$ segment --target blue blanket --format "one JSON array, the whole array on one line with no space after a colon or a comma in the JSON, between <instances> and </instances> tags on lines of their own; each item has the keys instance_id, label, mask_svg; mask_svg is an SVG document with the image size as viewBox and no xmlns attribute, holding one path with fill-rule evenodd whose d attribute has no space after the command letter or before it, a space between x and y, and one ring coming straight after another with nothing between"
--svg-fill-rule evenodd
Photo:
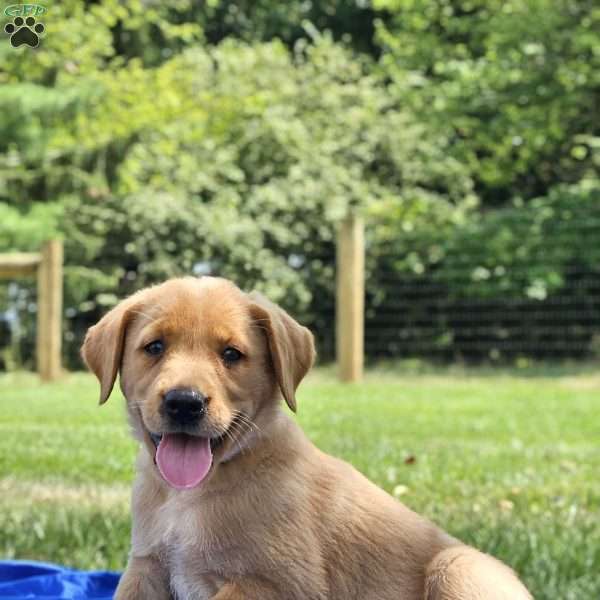
<instances>
[{"instance_id":1,"label":"blue blanket","mask_svg":"<svg viewBox=\"0 0 600 600\"><path fill-rule=\"evenodd\" d=\"M111 600L119 580L120 574L112 572L99 571L95 572L82 572L51 564L23 561L0 561L0 600Z\"/></svg>"}]
</instances>

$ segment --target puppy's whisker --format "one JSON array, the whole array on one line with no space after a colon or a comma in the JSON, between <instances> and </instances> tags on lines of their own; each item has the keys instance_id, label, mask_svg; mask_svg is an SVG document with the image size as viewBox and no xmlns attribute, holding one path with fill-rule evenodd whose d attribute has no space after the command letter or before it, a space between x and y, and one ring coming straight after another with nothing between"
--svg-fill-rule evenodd
<instances>
[{"instance_id":1,"label":"puppy's whisker","mask_svg":"<svg viewBox=\"0 0 600 600\"><path fill-rule=\"evenodd\" d=\"M259 427L252 423L253 422L240 421L238 424L238 429L244 433L244 434L250 431L254 432L257 436L261 436L262 432Z\"/></svg>"},{"instance_id":2,"label":"puppy's whisker","mask_svg":"<svg viewBox=\"0 0 600 600\"><path fill-rule=\"evenodd\" d=\"M243 425L240 423L233 422L228 431L237 436L238 440L242 437L247 433L248 429L244 429Z\"/></svg>"},{"instance_id":3,"label":"puppy's whisker","mask_svg":"<svg viewBox=\"0 0 600 600\"><path fill-rule=\"evenodd\" d=\"M236 410L234 413L234 418L229 427L230 431L235 435L237 439L240 439L250 432L256 432L260 437L261 432L259 427L255 425L249 417L245 413ZM249 450L253 450L251 446Z\"/></svg>"},{"instance_id":4,"label":"puppy's whisker","mask_svg":"<svg viewBox=\"0 0 600 600\"><path fill-rule=\"evenodd\" d=\"M237 422L233 428L232 428L239 436L243 436L252 431L255 431L258 435L260 432L250 424L245 422Z\"/></svg>"},{"instance_id":5,"label":"puppy's whisker","mask_svg":"<svg viewBox=\"0 0 600 600\"><path fill-rule=\"evenodd\" d=\"M245 449L240 443L237 437L235 437L232 433L228 431L226 434L232 441L234 443L237 445L242 455L244 454Z\"/></svg>"},{"instance_id":6,"label":"puppy's whisker","mask_svg":"<svg viewBox=\"0 0 600 600\"><path fill-rule=\"evenodd\" d=\"M240 418L243 416L239 414L232 422L229 427L229 431L239 440L245 436L250 432L255 432L259 437L262 433L259 428L252 423L247 416L243 415L244 418ZM253 451L253 445L246 446L246 450Z\"/></svg>"},{"instance_id":7,"label":"puppy's whisker","mask_svg":"<svg viewBox=\"0 0 600 600\"><path fill-rule=\"evenodd\" d=\"M234 418L232 424L240 425L242 424L249 425L253 426L254 425L252 421L246 414L238 410L233 411Z\"/></svg>"},{"instance_id":8,"label":"puppy's whisker","mask_svg":"<svg viewBox=\"0 0 600 600\"><path fill-rule=\"evenodd\" d=\"M235 411L234 413L238 423L241 425L245 425L248 429L254 430L258 435L262 435L263 433L260 427L246 414L240 411Z\"/></svg>"},{"instance_id":9,"label":"puppy's whisker","mask_svg":"<svg viewBox=\"0 0 600 600\"><path fill-rule=\"evenodd\" d=\"M232 443L237 445L240 450L240 454L244 454L244 449L237 438L234 435L235 431L232 431L231 426L228 427L223 425L220 429L220 435L225 435L229 439L230 439Z\"/></svg>"},{"instance_id":10,"label":"puppy's whisker","mask_svg":"<svg viewBox=\"0 0 600 600\"><path fill-rule=\"evenodd\" d=\"M241 422L234 420L230 425L227 432L231 432L233 434L242 435L244 434L244 430Z\"/></svg>"}]
</instances>

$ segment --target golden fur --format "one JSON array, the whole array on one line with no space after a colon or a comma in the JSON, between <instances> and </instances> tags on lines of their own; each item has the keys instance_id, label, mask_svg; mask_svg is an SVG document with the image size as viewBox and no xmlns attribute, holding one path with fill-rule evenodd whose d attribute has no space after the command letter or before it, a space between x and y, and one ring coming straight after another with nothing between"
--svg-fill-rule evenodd
<instances>
[{"instance_id":1,"label":"golden fur","mask_svg":"<svg viewBox=\"0 0 600 600\"><path fill-rule=\"evenodd\" d=\"M108 399L118 373L134 434L141 443L132 500L133 526L130 558L116 595L117 600L147 599L207 600L524 600L531 597L508 567L456 540L388 495L349 465L318 450L281 407L281 395L293 411L296 409L295 390L311 366L315 355L312 335L282 310L256 294L245 294L227 280L207 277L172 280L137 293L122 302L88 332L81 353L101 383L101 403ZM166 391L181 386L195 387L209 398L207 412L196 434L210 438L225 433L223 442L214 452L212 466L206 479L196 488L182 491L171 488L161 477L154 462L156 448L149 434L166 429L159 407ZM144 354L143 347L157 337L165 341L166 351L159 359ZM229 367L220 358L224 347L233 343L244 359Z\"/></svg>"}]
</instances>

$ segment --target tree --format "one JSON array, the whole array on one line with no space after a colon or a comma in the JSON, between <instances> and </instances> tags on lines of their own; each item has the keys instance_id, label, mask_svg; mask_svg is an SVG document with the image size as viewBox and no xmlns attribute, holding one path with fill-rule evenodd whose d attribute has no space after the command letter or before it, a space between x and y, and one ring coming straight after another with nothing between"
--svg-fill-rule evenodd
<instances>
[{"instance_id":1,"label":"tree","mask_svg":"<svg viewBox=\"0 0 600 600\"><path fill-rule=\"evenodd\" d=\"M393 82L391 90L416 110L425 112L433 125L451 130L454 156L469 166L484 206L496 206L508 203L516 196L526 200L544 195L557 183L574 182L597 171L599 158L593 156L599 145L600 56L597 51L600 41L600 18L594 2L574 0L404 0L376 0L374 7L391 11L394 17L379 29L379 39L384 47L382 66Z\"/></svg>"}]
</instances>

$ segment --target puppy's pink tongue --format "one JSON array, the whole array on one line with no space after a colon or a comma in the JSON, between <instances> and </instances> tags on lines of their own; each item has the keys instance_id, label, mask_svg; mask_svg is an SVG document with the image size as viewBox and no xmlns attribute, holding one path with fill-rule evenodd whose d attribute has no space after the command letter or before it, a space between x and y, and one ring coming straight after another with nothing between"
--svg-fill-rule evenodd
<instances>
[{"instance_id":1,"label":"puppy's pink tongue","mask_svg":"<svg viewBox=\"0 0 600 600\"><path fill-rule=\"evenodd\" d=\"M173 487L179 489L187 489L195 487L205 478L212 464L212 455L209 439L183 434L164 434L158 446L156 454L156 462L159 470L164 479Z\"/></svg>"}]
</instances>

